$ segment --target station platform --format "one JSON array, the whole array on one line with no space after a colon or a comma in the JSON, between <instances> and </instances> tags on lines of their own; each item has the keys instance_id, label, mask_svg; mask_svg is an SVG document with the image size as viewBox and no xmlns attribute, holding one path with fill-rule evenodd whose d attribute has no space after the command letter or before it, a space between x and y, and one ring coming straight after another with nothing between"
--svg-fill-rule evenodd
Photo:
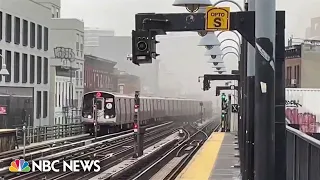
<instances>
[{"instance_id":1,"label":"station platform","mask_svg":"<svg viewBox=\"0 0 320 180\"><path fill-rule=\"evenodd\" d=\"M235 167L235 165L239 164L239 158L235 156L235 155L240 153L236 149L237 145L234 144L235 140L235 135L231 133L218 132L214 132L203 145L185 168L177 177L176 180L240 180L240 169Z\"/></svg>"}]
</instances>

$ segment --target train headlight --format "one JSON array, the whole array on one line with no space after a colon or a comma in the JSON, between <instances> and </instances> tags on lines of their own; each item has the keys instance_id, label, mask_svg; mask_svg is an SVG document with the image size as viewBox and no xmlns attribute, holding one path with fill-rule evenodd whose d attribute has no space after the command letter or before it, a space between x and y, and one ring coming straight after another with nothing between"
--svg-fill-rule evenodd
<instances>
[{"instance_id":1,"label":"train headlight","mask_svg":"<svg viewBox=\"0 0 320 180\"><path fill-rule=\"evenodd\" d=\"M108 119L110 118L109 115L106 115L105 118Z\"/></svg>"},{"instance_id":2,"label":"train headlight","mask_svg":"<svg viewBox=\"0 0 320 180\"><path fill-rule=\"evenodd\" d=\"M91 119L93 117L90 115L88 115L88 118Z\"/></svg>"}]
</instances>

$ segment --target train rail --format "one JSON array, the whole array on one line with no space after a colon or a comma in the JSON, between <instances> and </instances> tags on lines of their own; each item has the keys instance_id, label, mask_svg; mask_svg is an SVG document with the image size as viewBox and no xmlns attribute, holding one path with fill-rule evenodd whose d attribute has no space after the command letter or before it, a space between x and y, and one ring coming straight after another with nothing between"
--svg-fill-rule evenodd
<instances>
[{"instance_id":1,"label":"train rail","mask_svg":"<svg viewBox=\"0 0 320 180\"><path fill-rule=\"evenodd\" d=\"M48 155L40 158L34 159L34 161L43 160L75 160L73 159L82 160L86 159L94 160L99 159L103 162L108 162L111 160L119 160L118 157L133 150L131 145L132 143L133 133L128 133L116 137L104 140L95 142L81 147L78 147L61 152ZM47 179L70 179L70 176L78 177L80 172L74 173L61 173L57 175L56 173L48 173L42 172L36 171L38 172L30 172L25 174L21 174L15 177L11 175L5 176L6 179L10 178L11 180L18 179L22 179L26 180L31 179L38 179L41 177ZM164 133L166 129L172 129L173 123L169 122L163 124L146 129L146 136L154 137L151 139L163 138L168 132ZM147 142L151 140L148 138Z\"/></svg>"},{"instance_id":2,"label":"train rail","mask_svg":"<svg viewBox=\"0 0 320 180\"><path fill-rule=\"evenodd\" d=\"M73 157L83 155L87 155L91 153L92 156L94 156L93 152L101 148L105 148L109 146L113 146L114 144L133 141L132 140L133 133L131 129L130 132L123 134L123 132L108 135L91 139L73 143L67 144L61 146L49 148L26 154L25 160L31 161L32 160L36 161L41 160L54 160L69 159ZM6 167L1 169L0 174L6 177L12 177L12 173L8 176L8 167L4 166L10 165L10 161L15 158L10 157L1 160L3 165L1 167ZM174 124L171 122L168 122L152 127L146 129L147 132L157 131L168 128Z\"/></svg>"},{"instance_id":3,"label":"train rail","mask_svg":"<svg viewBox=\"0 0 320 180\"><path fill-rule=\"evenodd\" d=\"M186 135L183 141L165 153L157 156L162 158L157 158L151 163L139 171L137 171L134 173L130 173L126 174L126 179L139 180L143 180L147 179L152 180L160 180L158 179L167 180L171 180L175 179L178 174L180 173L196 152L197 152L208 137L207 134L211 134L212 131L218 131L221 125L216 121L213 122L209 123L200 128L198 128L196 132L185 131ZM206 128L213 125L214 126L213 130ZM120 177L114 179L123 179L123 177L119 178Z\"/></svg>"}]
</instances>

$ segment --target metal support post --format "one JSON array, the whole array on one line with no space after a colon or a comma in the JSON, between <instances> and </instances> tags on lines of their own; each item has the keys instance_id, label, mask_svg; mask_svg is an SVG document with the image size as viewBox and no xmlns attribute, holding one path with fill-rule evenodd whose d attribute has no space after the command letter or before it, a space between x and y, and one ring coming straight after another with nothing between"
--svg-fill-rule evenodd
<instances>
[{"instance_id":1,"label":"metal support post","mask_svg":"<svg viewBox=\"0 0 320 180\"><path fill-rule=\"evenodd\" d=\"M254 146L254 157L255 179L266 180L275 179L275 141L274 139L275 135L274 131L275 123L275 76L274 53L274 47L276 31L276 17L275 0L256 0L255 5L255 35L256 39L255 46L256 51L255 56L255 106L254 139L255 137Z\"/></svg>"},{"instance_id":2,"label":"metal support post","mask_svg":"<svg viewBox=\"0 0 320 180\"><path fill-rule=\"evenodd\" d=\"M30 139L31 133L30 134L31 123L30 125L31 121L31 116L32 115L28 114L27 121L27 130L28 142L30 145L31 141L31 137Z\"/></svg>"},{"instance_id":3,"label":"metal support post","mask_svg":"<svg viewBox=\"0 0 320 180\"><path fill-rule=\"evenodd\" d=\"M247 174L246 176L247 171L246 166L247 162L246 151L247 150L245 145L246 143L246 125L247 121L246 112L247 106L246 108L247 92L246 84L247 64L247 57L248 41L244 38L242 38L241 51L240 65L239 67L240 75L240 79L239 86L241 86L241 92L240 97L241 95L241 101L240 105L241 109L240 115L241 119L239 119L239 120L241 124L241 130L240 128L241 134L241 138L238 140L241 141L238 146L240 146L241 143L241 147L239 147L240 152L240 158L241 168L242 178L246 180ZM245 11L248 11L248 3L245 3Z\"/></svg>"},{"instance_id":4,"label":"metal support post","mask_svg":"<svg viewBox=\"0 0 320 180\"><path fill-rule=\"evenodd\" d=\"M204 122L203 121L203 102L200 102L200 112L201 110L200 115L200 123Z\"/></svg>"},{"instance_id":5,"label":"metal support post","mask_svg":"<svg viewBox=\"0 0 320 180\"><path fill-rule=\"evenodd\" d=\"M26 123L24 123L23 128L23 159L25 159L25 155L26 151L25 153L26 147Z\"/></svg>"},{"instance_id":6,"label":"metal support post","mask_svg":"<svg viewBox=\"0 0 320 180\"><path fill-rule=\"evenodd\" d=\"M275 180L282 180L287 179L286 176L286 135L285 112L285 78L284 74L285 70L285 43L284 39L285 39L284 35L285 27L285 18L282 23L278 23L277 28L275 56L276 57L275 62L275 105L276 103L275 112L275 161L276 161L275 165L275 169L277 173L275 175Z\"/></svg>"},{"instance_id":7,"label":"metal support post","mask_svg":"<svg viewBox=\"0 0 320 180\"><path fill-rule=\"evenodd\" d=\"M249 43L248 42L247 57L247 66L246 87L246 139L246 155L245 153L246 161L246 180L253 180L254 178L254 116L255 110L254 112L255 104L254 96L255 90L255 48ZM248 0L248 11L255 11L255 0Z\"/></svg>"},{"instance_id":8,"label":"metal support post","mask_svg":"<svg viewBox=\"0 0 320 180\"><path fill-rule=\"evenodd\" d=\"M70 68L69 66L70 70L70 78L69 93L69 106L71 113L71 122L67 122L69 123L73 123L73 88L72 75L72 71L71 60L70 62Z\"/></svg>"},{"instance_id":9,"label":"metal support post","mask_svg":"<svg viewBox=\"0 0 320 180\"><path fill-rule=\"evenodd\" d=\"M97 117L98 119L97 112L98 114L97 110L96 97L94 100L93 112L94 114L94 133L95 139L96 141L97 135Z\"/></svg>"}]
</instances>

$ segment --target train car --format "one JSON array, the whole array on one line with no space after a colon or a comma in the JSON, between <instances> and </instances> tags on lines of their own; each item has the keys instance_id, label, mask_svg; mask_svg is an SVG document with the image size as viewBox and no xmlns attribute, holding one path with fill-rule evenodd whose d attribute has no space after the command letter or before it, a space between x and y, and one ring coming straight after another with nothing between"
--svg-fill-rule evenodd
<instances>
[{"instance_id":1,"label":"train car","mask_svg":"<svg viewBox=\"0 0 320 180\"><path fill-rule=\"evenodd\" d=\"M86 132L93 133L95 120L96 120L100 134L106 134L116 132L123 130L130 129L133 127L134 108L134 96L115 93L96 91L85 93L83 98L82 121L86 128ZM187 119L195 119L200 118L200 101L192 99L171 98L144 96L140 96L140 105L138 118L140 124L145 125L156 121L169 120L178 120L182 118ZM203 107L206 108L205 117L211 117L212 109L212 102L203 102ZM94 106L96 107L96 111L94 111ZM96 106L95 103L95 98L96 100Z\"/></svg>"}]
</instances>

